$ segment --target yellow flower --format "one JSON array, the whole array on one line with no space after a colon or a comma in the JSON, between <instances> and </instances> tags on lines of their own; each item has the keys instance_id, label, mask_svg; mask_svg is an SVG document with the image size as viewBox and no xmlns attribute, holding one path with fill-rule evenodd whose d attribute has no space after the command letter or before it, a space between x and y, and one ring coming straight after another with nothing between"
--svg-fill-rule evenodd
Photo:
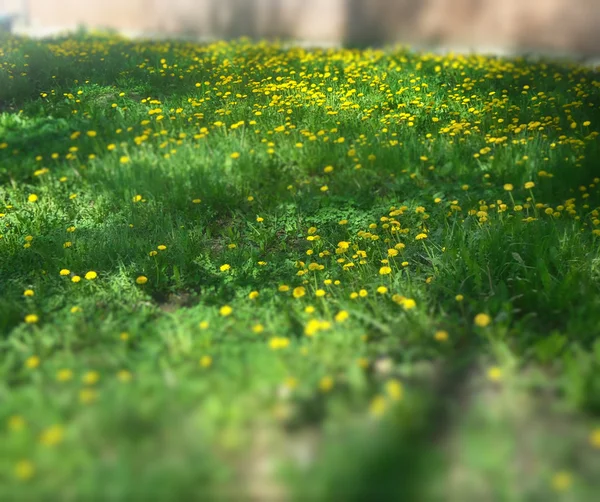
<instances>
[{"instance_id":1,"label":"yellow flower","mask_svg":"<svg viewBox=\"0 0 600 502\"><path fill-rule=\"evenodd\" d=\"M403 388L402 384L398 380L392 379L387 382L385 388L386 386L386 391L389 396L392 400L397 401L401 400L403 396Z\"/></svg>"},{"instance_id":2,"label":"yellow flower","mask_svg":"<svg viewBox=\"0 0 600 502\"><path fill-rule=\"evenodd\" d=\"M31 297L34 296L35 293L34 292L32 289L26 289L23 294L23 295L27 297Z\"/></svg>"},{"instance_id":3,"label":"yellow flower","mask_svg":"<svg viewBox=\"0 0 600 502\"><path fill-rule=\"evenodd\" d=\"M94 271L88 271L85 275L85 279L88 280L93 280L97 278L97 273Z\"/></svg>"},{"instance_id":4,"label":"yellow flower","mask_svg":"<svg viewBox=\"0 0 600 502\"><path fill-rule=\"evenodd\" d=\"M132 199L134 203L140 202L142 199L143 198L142 195L138 194L132 198Z\"/></svg>"},{"instance_id":5,"label":"yellow flower","mask_svg":"<svg viewBox=\"0 0 600 502\"><path fill-rule=\"evenodd\" d=\"M16 415L14 415L9 418L8 423L8 427L10 431L16 432L20 431L24 429L26 425L25 421L22 416Z\"/></svg>"},{"instance_id":6,"label":"yellow flower","mask_svg":"<svg viewBox=\"0 0 600 502\"><path fill-rule=\"evenodd\" d=\"M92 403L96 400L98 395L96 391L93 389L82 389L79 393L79 399L82 404L88 404Z\"/></svg>"},{"instance_id":7,"label":"yellow flower","mask_svg":"<svg viewBox=\"0 0 600 502\"><path fill-rule=\"evenodd\" d=\"M480 327L484 327L488 326L491 322L491 317L488 315L484 313L480 313L475 316L474 321L475 324Z\"/></svg>"},{"instance_id":8,"label":"yellow flower","mask_svg":"<svg viewBox=\"0 0 600 502\"><path fill-rule=\"evenodd\" d=\"M377 288L377 292L380 294L386 294L388 292L388 288L384 286L380 286Z\"/></svg>"},{"instance_id":9,"label":"yellow flower","mask_svg":"<svg viewBox=\"0 0 600 502\"><path fill-rule=\"evenodd\" d=\"M296 287L293 291L293 294L294 298L300 298L304 296L305 296L306 292L305 288L301 286L300 287Z\"/></svg>"},{"instance_id":10,"label":"yellow flower","mask_svg":"<svg viewBox=\"0 0 600 502\"><path fill-rule=\"evenodd\" d=\"M596 448L600 449L600 427L599 427L595 429L590 433L589 440L590 444L595 448Z\"/></svg>"},{"instance_id":11,"label":"yellow flower","mask_svg":"<svg viewBox=\"0 0 600 502\"><path fill-rule=\"evenodd\" d=\"M524 183L524 188L526 189L530 189L534 187L535 187L535 183L531 181Z\"/></svg>"},{"instance_id":12,"label":"yellow flower","mask_svg":"<svg viewBox=\"0 0 600 502\"><path fill-rule=\"evenodd\" d=\"M427 239L427 234L423 233L419 233L415 238L415 240L420 240Z\"/></svg>"},{"instance_id":13,"label":"yellow flower","mask_svg":"<svg viewBox=\"0 0 600 502\"><path fill-rule=\"evenodd\" d=\"M315 291L315 295L318 297L324 297L326 295L326 291L322 289L318 289Z\"/></svg>"},{"instance_id":14,"label":"yellow flower","mask_svg":"<svg viewBox=\"0 0 600 502\"><path fill-rule=\"evenodd\" d=\"M387 266L384 266L380 268L379 273L381 275L386 275L391 274L392 270L391 267Z\"/></svg>"},{"instance_id":15,"label":"yellow flower","mask_svg":"<svg viewBox=\"0 0 600 502\"><path fill-rule=\"evenodd\" d=\"M224 264L220 266L220 271L223 272L227 271L231 269L231 266L228 264Z\"/></svg>"},{"instance_id":16,"label":"yellow flower","mask_svg":"<svg viewBox=\"0 0 600 502\"><path fill-rule=\"evenodd\" d=\"M82 311L81 307L77 306L73 306L70 310L71 313L77 313Z\"/></svg>"},{"instance_id":17,"label":"yellow flower","mask_svg":"<svg viewBox=\"0 0 600 502\"><path fill-rule=\"evenodd\" d=\"M402 305L406 311L414 308L416 307L416 303L414 299L406 298L402 301Z\"/></svg>"},{"instance_id":18,"label":"yellow flower","mask_svg":"<svg viewBox=\"0 0 600 502\"><path fill-rule=\"evenodd\" d=\"M128 156L121 156L119 160L119 161L121 164L125 164L129 163L130 159Z\"/></svg>"},{"instance_id":19,"label":"yellow flower","mask_svg":"<svg viewBox=\"0 0 600 502\"><path fill-rule=\"evenodd\" d=\"M458 302L462 302L464 300L464 296L461 294L459 294L455 296L455 300Z\"/></svg>"},{"instance_id":20,"label":"yellow flower","mask_svg":"<svg viewBox=\"0 0 600 502\"><path fill-rule=\"evenodd\" d=\"M561 471L554 474L551 481L552 487L555 491L560 492L566 491L572 484L572 478L571 474L565 471Z\"/></svg>"},{"instance_id":21,"label":"yellow flower","mask_svg":"<svg viewBox=\"0 0 600 502\"><path fill-rule=\"evenodd\" d=\"M233 311L232 307L229 306L229 305L225 305L221 307L219 311L220 315L224 317L231 315Z\"/></svg>"},{"instance_id":22,"label":"yellow flower","mask_svg":"<svg viewBox=\"0 0 600 502\"><path fill-rule=\"evenodd\" d=\"M264 326L261 324L255 324L252 328L253 333L258 334L259 334L264 331Z\"/></svg>"},{"instance_id":23,"label":"yellow flower","mask_svg":"<svg viewBox=\"0 0 600 502\"><path fill-rule=\"evenodd\" d=\"M28 460L20 460L15 466L14 471L14 475L19 479L24 481L32 478L35 473L35 468L33 463Z\"/></svg>"},{"instance_id":24,"label":"yellow flower","mask_svg":"<svg viewBox=\"0 0 600 502\"><path fill-rule=\"evenodd\" d=\"M77 283L81 281L81 277L77 275L76 275L72 277L71 280L73 283Z\"/></svg>"},{"instance_id":25,"label":"yellow flower","mask_svg":"<svg viewBox=\"0 0 600 502\"><path fill-rule=\"evenodd\" d=\"M59 425L53 425L42 432L40 439L40 443L46 446L53 446L58 444L63 441L64 435L64 429Z\"/></svg>"},{"instance_id":26,"label":"yellow flower","mask_svg":"<svg viewBox=\"0 0 600 502\"><path fill-rule=\"evenodd\" d=\"M192 203L196 204L200 204L201 203L201 199L197 198L198 199L194 199L193 198Z\"/></svg>"},{"instance_id":27,"label":"yellow flower","mask_svg":"<svg viewBox=\"0 0 600 502\"><path fill-rule=\"evenodd\" d=\"M371 401L369 407L369 413L375 417L381 417L385 412L387 408L387 403L385 397L380 395L376 395Z\"/></svg>"},{"instance_id":28,"label":"yellow flower","mask_svg":"<svg viewBox=\"0 0 600 502\"><path fill-rule=\"evenodd\" d=\"M238 152L233 152L230 156L231 159L238 159L240 157L240 153Z\"/></svg>"},{"instance_id":29,"label":"yellow flower","mask_svg":"<svg viewBox=\"0 0 600 502\"><path fill-rule=\"evenodd\" d=\"M39 357L34 355L35 356L31 356L26 360L25 364L26 368L30 369L34 369L38 367L40 363L40 359Z\"/></svg>"},{"instance_id":30,"label":"yellow flower","mask_svg":"<svg viewBox=\"0 0 600 502\"><path fill-rule=\"evenodd\" d=\"M99 381L100 377L99 373L96 371L89 371L83 376L82 380L84 384L89 385L94 385Z\"/></svg>"},{"instance_id":31,"label":"yellow flower","mask_svg":"<svg viewBox=\"0 0 600 502\"><path fill-rule=\"evenodd\" d=\"M153 257L157 255L159 253L155 250L153 250L149 252L149 256Z\"/></svg>"},{"instance_id":32,"label":"yellow flower","mask_svg":"<svg viewBox=\"0 0 600 502\"><path fill-rule=\"evenodd\" d=\"M330 391L333 387L334 383L333 378L329 376L325 376L320 380L319 385L320 390L325 393Z\"/></svg>"},{"instance_id":33,"label":"yellow flower","mask_svg":"<svg viewBox=\"0 0 600 502\"><path fill-rule=\"evenodd\" d=\"M264 218L263 218L259 216L256 219L256 221L260 223L264 221Z\"/></svg>"},{"instance_id":34,"label":"yellow flower","mask_svg":"<svg viewBox=\"0 0 600 502\"><path fill-rule=\"evenodd\" d=\"M501 380L502 376L502 371L499 367L495 366L490 368L489 368L487 372L488 379L494 382L497 382Z\"/></svg>"},{"instance_id":35,"label":"yellow flower","mask_svg":"<svg viewBox=\"0 0 600 502\"><path fill-rule=\"evenodd\" d=\"M117 372L117 377L121 382L126 383L132 380L132 373L127 370L121 370Z\"/></svg>"},{"instance_id":36,"label":"yellow flower","mask_svg":"<svg viewBox=\"0 0 600 502\"><path fill-rule=\"evenodd\" d=\"M91 137L92 138L97 136L97 132L93 130L89 130L91 131L87 131L87 136Z\"/></svg>"},{"instance_id":37,"label":"yellow flower","mask_svg":"<svg viewBox=\"0 0 600 502\"><path fill-rule=\"evenodd\" d=\"M167 249L167 246L165 245L158 245L157 248L158 250L163 251Z\"/></svg>"},{"instance_id":38,"label":"yellow flower","mask_svg":"<svg viewBox=\"0 0 600 502\"><path fill-rule=\"evenodd\" d=\"M30 194L28 197L28 201L31 203L34 203L38 201L38 195L34 194Z\"/></svg>"},{"instance_id":39,"label":"yellow flower","mask_svg":"<svg viewBox=\"0 0 600 502\"><path fill-rule=\"evenodd\" d=\"M349 317L349 313L345 310L340 310L335 316L335 321L339 323L346 321Z\"/></svg>"},{"instance_id":40,"label":"yellow flower","mask_svg":"<svg viewBox=\"0 0 600 502\"><path fill-rule=\"evenodd\" d=\"M285 285L280 285L278 288L279 291L282 292L286 292L290 290L289 286Z\"/></svg>"},{"instance_id":41,"label":"yellow flower","mask_svg":"<svg viewBox=\"0 0 600 502\"><path fill-rule=\"evenodd\" d=\"M70 274L70 270L68 269L61 269L59 273L62 276L66 276Z\"/></svg>"},{"instance_id":42,"label":"yellow flower","mask_svg":"<svg viewBox=\"0 0 600 502\"><path fill-rule=\"evenodd\" d=\"M435 340L440 342L444 342L448 340L449 336L448 332L444 330L439 330L438 332L437 330L434 336Z\"/></svg>"},{"instance_id":43,"label":"yellow flower","mask_svg":"<svg viewBox=\"0 0 600 502\"><path fill-rule=\"evenodd\" d=\"M393 248L392 249L388 249L387 253L389 257L393 257L398 255L399 251L397 249Z\"/></svg>"},{"instance_id":44,"label":"yellow flower","mask_svg":"<svg viewBox=\"0 0 600 502\"><path fill-rule=\"evenodd\" d=\"M257 291L253 291L249 293L249 299L253 300L259 297L259 292Z\"/></svg>"},{"instance_id":45,"label":"yellow flower","mask_svg":"<svg viewBox=\"0 0 600 502\"><path fill-rule=\"evenodd\" d=\"M143 276L138 276L136 279L136 283L140 285L146 284L148 282L148 278L147 277L142 275Z\"/></svg>"},{"instance_id":46,"label":"yellow flower","mask_svg":"<svg viewBox=\"0 0 600 502\"><path fill-rule=\"evenodd\" d=\"M283 349L288 347L290 342L289 338L281 337L272 337L269 341L269 347L273 350Z\"/></svg>"},{"instance_id":47,"label":"yellow flower","mask_svg":"<svg viewBox=\"0 0 600 502\"><path fill-rule=\"evenodd\" d=\"M71 380L73 377L73 371L70 369L62 369L58 371L56 375L56 379L60 382L65 382Z\"/></svg>"},{"instance_id":48,"label":"yellow flower","mask_svg":"<svg viewBox=\"0 0 600 502\"><path fill-rule=\"evenodd\" d=\"M32 324L36 323L39 321L39 317L35 314L29 314L24 317L25 323Z\"/></svg>"},{"instance_id":49,"label":"yellow flower","mask_svg":"<svg viewBox=\"0 0 600 502\"><path fill-rule=\"evenodd\" d=\"M504 187L504 190L508 191L512 191L514 188L512 184L506 183L508 184L504 184L503 189Z\"/></svg>"},{"instance_id":50,"label":"yellow flower","mask_svg":"<svg viewBox=\"0 0 600 502\"><path fill-rule=\"evenodd\" d=\"M206 321L201 321L199 324L199 328L203 330L204 330L208 329L209 325L210 324Z\"/></svg>"},{"instance_id":51,"label":"yellow flower","mask_svg":"<svg viewBox=\"0 0 600 502\"><path fill-rule=\"evenodd\" d=\"M212 357L207 355L205 355L201 357L199 361L199 365L203 368L207 368L211 366L212 364Z\"/></svg>"}]
</instances>

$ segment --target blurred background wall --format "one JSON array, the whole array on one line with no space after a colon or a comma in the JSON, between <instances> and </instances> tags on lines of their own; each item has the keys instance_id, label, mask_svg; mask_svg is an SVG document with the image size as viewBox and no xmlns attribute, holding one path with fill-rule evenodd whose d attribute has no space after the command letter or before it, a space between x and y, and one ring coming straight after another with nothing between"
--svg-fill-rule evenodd
<instances>
[{"instance_id":1,"label":"blurred background wall","mask_svg":"<svg viewBox=\"0 0 600 502\"><path fill-rule=\"evenodd\" d=\"M79 26L113 28L130 35L182 34L210 38L229 38L241 36L290 38L317 44L380 44L398 42L414 43L418 45L553 51L598 55L600 51L600 0L0 0L0 12L12 12L21 14L20 30L35 35L42 35Z\"/></svg>"}]
</instances>

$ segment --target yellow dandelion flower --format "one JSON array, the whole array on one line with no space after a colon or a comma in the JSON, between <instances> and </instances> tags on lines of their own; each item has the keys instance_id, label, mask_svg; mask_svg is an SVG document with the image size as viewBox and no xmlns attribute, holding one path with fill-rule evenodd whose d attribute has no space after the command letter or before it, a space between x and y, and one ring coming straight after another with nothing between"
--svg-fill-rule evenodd
<instances>
[{"instance_id":1,"label":"yellow dandelion flower","mask_svg":"<svg viewBox=\"0 0 600 502\"><path fill-rule=\"evenodd\" d=\"M336 322L340 323L346 321L349 317L349 313L345 310L341 310L336 314L334 318Z\"/></svg>"},{"instance_id":2,"label":"yellow dandelion flower","mask_svg":"<svg viewBox=\"0 0 600 502\"><path fill-rule=\"evenodd\" d=\"M221 272L225 272L231 269L231 266L228 264L224 264L220 266L220 270Z\"/></svg>"},{"instance_id":3,"label":"yellow dandelion flower","mask_svg":"<svg viewBox=\"0 0 600 502\"><path fill-rule=\"evenodd\" d=\"M142 275L143 276L138 276L136 279L136 283L140 285L146 284L148 282L148 278L147 277Z\"/></svg>"},{"instance_id":4,"label":"yellow dandelion flower","mask_svg":"<svg viewBox=\"0 0 600 502\"><path fill-rule=\"evenodd\" d=\"M392 379L387 382L385 386L387 394L392 400L397 401L401 400L403 396L403 388L402 384L398 380Z\"/></svg>"},{"instance_id":5,"label":"yellow dandelion flower","mask_svg":"<svg viewBox=\"0 0 600 502\"><path fill-rule=\"evenodd\" d=\"M569 472L561 471L554 474L552 478L551 483L553 489L558 492L563 492L567 490L571 487L573 481L572 476Z\"/></svg>"},{"instance_id":6,"label":"yellow dandelion flower","mask_svg":"<svg viewBox=\"0 0 600 502\"><path fill-rule=\"evenodd\" d=\"M297 299L302 297L305 296L306 292L305 288L301 286L299 287L297 287L294 289L292 295L293 293L294 298L298 298Z\"/></svg>"},{"instance_id":7,"label":"yellow dandelion flower","mask_svg":"<svg viewBox=\"0 0 600 502\"><path fill-rule=\"evenodd\" d=\"M35 469L34 465L31 461L27 460L21 460L15 465L14 469L14 473L15 477L23 481L31 479L35 473Z\"/></svg>"},{"instance_id":8,"label":"yellow dandelion flower","mask_svg":"<svg viewBox=\"0 0 600 502\"><path fill-rule=\"evenodd\" d=\"M30 203L34 203L38 201L38 195L36 194L31 194L28 196L28 200Z\"/></svg>"},{"instance_id":9,"label":"yellow dandelion flower","mask_svg":"<svg viewBox=\"0 0 600 502\"><path fill-rule=\"evenodd\" d=\"M39 317L35 314L27 314L24 319L25 323L29 324L33 324L38 322L39 321Z\"/></svg>"},{"instance_id":10,"label":"yellow dandelion flower","mask_svg":"<svg viewBox=\"0 0 600 502\"><path fill-rule=\"evenodd\" d=\"M88 271L85 275L85 279L88 280L95 280L97 277L97 273L94 271Z\"/></svg>"},{"instance_id":11,"label":"yellow dandelion flower","mask_svg":"<svg viewBox=\"0 0 600 502\"><path fill-rule=\"evenodd\" d=\"M319 389L323 392L325 393L330 391L333 387L334 386L334 382L333 378L329 376L325 376L320 380L319 385Z\"/></svg>"},{"instance_id":12,"label":"yellow dandelion flower","mask_svg":"<svg viewBox=\"0 0 600 502\"><path fill-rule=\"evenodd\" d=\"M73 283L77 283L81 281L81 277L77 275L74 275L71 279L71 280Z\"/></svg>"},{"instance_id":13,"label":"yellow dandelion flower","mask_svg":"<svg viewBox=\"0 0 600 502\"><path fill-rule=\"evenodd\" d=\"M534 187L535 187L535 183L531 181L524 183L524 188L526 189L530 189Z\"/></svg>"},{"instance_id":14,"label":"yellow dandelion flower","mask_svg":"<svg viewBox=\"0 0 600 502\"><path fill-rule=\"evenodd\" d=\"M589 444L595 448L600 449L600 427L599 427L591 431L589 438Z\"/></svg>"},{"instance_id":15,"label":"yellow dandelion flower","mask_svg":"<svg viewBox=\"0 0 600 502\"><path fill-rule=\"evenodd\" d=\"M25 367L29 369L33 369L37 368L40 364L40 359L39 357L34 355L35 356L30 356L25 362Z\"/></svg>"},{"instance_id":16,"label":"yellow dandelion flower","mask_svg":"<svg viewBox=\"0 0 600 502\"><path fill-rule=\"evenodd\" d=\"M26 289L23 294L23 295L27 297L31 297L34 296L35 293L34 292L32 289Z\"/></svg>"},{"instance_id":17,"label":"yellow dandelion flower","mask_svg":"<svg viewBox=\"0 0 600 502\"><path fill-rule=\"evenodd\" d=\"M228 305L223 305L219 310L219 314L224 317L226 317L232 314L233 312L233 308Z\"/></svg>"},{"instance_id":18,"label":"yellow dandelion flower","mask_svg":"<svg viewBox=\"0 0 600 502\"><path fill-rule=\"evenodd\" d=\"M391 267L387 266L384 266L379 269L379 274L382 275L386 275L391 274L392 270Z\"/></svg>"},{"instance_id":19,"label":"yellow dandelion flower","mask_svg":"<svg viewBox=\"0 0 600 502\"><path fill-rule=\"evenodd\" d=\"M64 437L64 430L62 426L58 425L53 425L43 431L40 437L40 443L46 446L54 446L62 442Z\"/></svg>"},{"instance_id":20,"label":"yellow dandelion flower","mask_svg":"<svg viewBox=\"0 0 600 502\"><path fill-rule=\"evenodd\" d=\"M493 382L499 382L502 378L502 371L499 367L495 366L488 369L487 374L488 379L492 381Z\"/></svg>"},{"instance_id":21,"label":"yellow dandelion flower","mask_svg":"<svg viewBox=\"0 0 600 502\"><path fill-rule=\"evenodd\" d=\"M449 335L447 331L443 330L439 330L435 333L434 337L436 341L443 342L447 341L449 339Z\"/></svg>"},{"instance_id":22,"label":"yellow dandelion flower","mask_svg":"<svg viewBox=\"0 0 600 502\"><path fill-rule=\"evenodd\" d=\"M61 382L65 382L71 380L73 377L73 371L70 369L61 369L57 372L56 377L57 381Z\"/></svg>"},{"instance_id":23,"label":"yellow dandelion flower","mask_svg":"<svg viewBox=\"0 0 600 502\"><path fill-rule=\"evenodd\" d=\"M249 298L249 299L253 300L259 297L259 292L257 291L251 291L248 296Z\"/></svg>"},{"instance_id":24,"label":"yellow dandelion flower","mask_svg":"<svg viewBox=\"0 0 600 502\"><path fill-rule=\"evenodd\" d=\"M117 379L124 383L130 382L132 380L133 376L128 370L121 370L117 372Z\"/></svg>"},{"instance_id":25,"label":"yellow dandelion flower","mask_svg":"<svg viewBox=\"0 0 600 502\"><path fill-rule=\"evenodd\" d=\"M70 274L71 273L69 269L61 269L59 273L62 276L66 276Z\"/></svg>"},{"instance_id":26,"label":"yellow dandelion flower","mask_svg":"<svg viewBox=\"0 0 600 502\"><path fill-rule=\"evenodd\" d=\"M369 407L369 413L374 417L378 418L385 414L387 407L387 402L384 396L378 395L371 400Z\"/></svg>"},{"instance_id":27,"label":"yellow dandelion flower","mask_svg":"<svg viewBox=\"0 0 600 502\"><path fill-rule=\"evenodd\" d=\"M199 365L203 368L207 368L211 366L212 364L212 357L207 355L205 355L201 357L199 361Z\"/></svg>"},{"instance_id":28,"label":"yellow dandelion flower","mask_svg":"<svg viewBox=\"0 0 600 502\"><path fill-rule=\"evenodd\" d=\"M482 313L480 313L475 316L474 321L475 324L480 327L484 327L488 326L491 322L491 318L488 314Z\"/></svg>"}]
</instances>

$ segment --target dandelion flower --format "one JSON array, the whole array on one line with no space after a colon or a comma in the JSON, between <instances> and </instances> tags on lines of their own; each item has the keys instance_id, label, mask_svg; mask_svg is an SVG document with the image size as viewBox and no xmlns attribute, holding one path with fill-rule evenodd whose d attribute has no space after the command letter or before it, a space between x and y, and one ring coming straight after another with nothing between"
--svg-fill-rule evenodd
<instances>
[{"instance_id":1,"label":"dandelion flower","mask_svg":"<svg viewBox=\"0 0 600 502\"><path fill-rule=\"evenodd\" d=\"M224 317L226 317L232 314L233 310L229 305L223 305L219 310L219 314Z\"/></svg>"},{"instance_id":2,"label":"dandelion flower","mask_svg":"<svg viewBox=\"0 0 600 502\"><path fill-rule=\"evenodd\" d=\"M143 276L138 276L136 279L136 283L140 285L146 284L148 282L148 278L147 277L142 275Z\"/></svg>"},{"instance_id":3,"label":"dandelion flower","mask_svg":"<svg viewBox=\"0 0 600 502\"><path fill-rule=\"evenodd\" d=\"M491 318L488 314L482 313L480 313L475 316L474 321L475 324L480 327L484 327L488 326L491 322Z\"/></svg>"}]
</instances>

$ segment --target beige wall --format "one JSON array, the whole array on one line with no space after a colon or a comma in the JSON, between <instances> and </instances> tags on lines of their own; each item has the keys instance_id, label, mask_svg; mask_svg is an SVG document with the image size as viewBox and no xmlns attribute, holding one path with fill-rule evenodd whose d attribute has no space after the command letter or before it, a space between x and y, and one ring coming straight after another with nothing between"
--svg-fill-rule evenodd
<instances>
[{"instance_id":1,"label":"beige wall","mask_svg":"<svg viewBox=\"0 0 600 502\"><path fill-rule=\"evenodd\" d=\"M94 27L110 27L133 34L188 33L210 38L214 37L227 38L245 35L260 37L278 36L320 43L366 43L405 42L512 49L545 49L600 55L600 0L0 0L0 10L3 2L28 4L31 27L38 31L73 28L81 24Z\"/></svg>"}]
</instances>

